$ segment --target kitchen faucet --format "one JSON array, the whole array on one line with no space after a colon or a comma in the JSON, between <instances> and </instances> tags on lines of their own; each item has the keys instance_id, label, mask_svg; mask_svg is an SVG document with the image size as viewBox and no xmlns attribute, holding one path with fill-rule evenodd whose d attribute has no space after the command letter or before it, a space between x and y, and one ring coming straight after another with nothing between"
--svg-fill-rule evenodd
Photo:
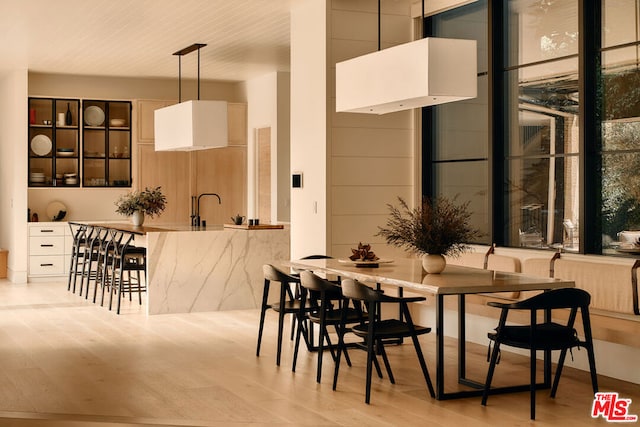
<instances>
[{"instance_id":1,"label":"kitchen faucet","mask_svg":"<svg viewBox=\"0 0 640 427\"><path fill-rule=\"evenodd\" d=\"M216 193L203 193L198 196L191 196L192 201L191 206L192 210L191 219L191 226L201 226L200 209L200 199L204 196L214 196L218 198L219 204L221 204L221 200L220 196Z\"/></svg>"}]
</instances>

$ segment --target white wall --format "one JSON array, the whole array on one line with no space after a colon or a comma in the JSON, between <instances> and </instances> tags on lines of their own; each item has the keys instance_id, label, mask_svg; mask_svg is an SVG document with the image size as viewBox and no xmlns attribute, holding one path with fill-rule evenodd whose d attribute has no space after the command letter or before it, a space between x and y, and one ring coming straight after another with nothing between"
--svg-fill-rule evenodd
<instances>
[{"instance_id":1,"label":"white wall","mask_svg":"<svg viewBox=\"0 0 640 427\"><path fill-rule=\"evenodd\" d=\"M312 254L325 254L328 248L327 195L327 117L329 110L327 99L327 0L303 0L292 7L291 18L291 171L303 173L303 187L291 189L291 257L298 258Z\"/></svg>"},{"instance_id":2,"label":"white wall","mask_svg":"<svg viewBox=\"0 0 640 427\"><path fill-rule=\"evenodd\" d=\"M256 206L257 201L256 150L256 131L260 128L271 127L271 168L272 172L271 189L271 214L272 222L290 222L290 207L289 175L290 151L289 108L290 97L289 82L289 72L275 72L245 82L248 107L248 160L248 189L247 214L249 219L257 217Z\"/></svg>"},{"instance_id":3,"label":"white wall","mask_svg":"<svg viewBox=\"0 0 640 427\"><path fill-rule=\"evenodd\" d=\"M27 69L18 69L0 72L0 159L1 163L0 172L0 247L9 250L8 265L8 279L15 283L25 283L27 276L27 204L27 149L25 148L27 139Z\"/></svg>"}]
</instances>

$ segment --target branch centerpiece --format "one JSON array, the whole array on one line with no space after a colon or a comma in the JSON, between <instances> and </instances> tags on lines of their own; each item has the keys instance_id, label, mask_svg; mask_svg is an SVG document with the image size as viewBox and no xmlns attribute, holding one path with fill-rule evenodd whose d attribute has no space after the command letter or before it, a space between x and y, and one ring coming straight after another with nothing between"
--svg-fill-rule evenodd
<instances>
[{"instance_id":1,"label":"branch centerpiece","mask_svg":"<svg viewBox=\"0 0 640 427\"><path fill-rule=\"evenodd\" d=\"M385 227L379 227L378 235L384 237L388 244L399 247L422 256L423 266L428 273L438 273L445 269L446 263L444 256L458 256L470 249L468 243L481 235L480 231L474 228L470 224L471 213L468 209L469 201L458 205L454 201L442 196L433 198L423 198L422 203L414 208L409 207L404 199L398 197L399 207L389 204L390 215Z\"/></svg>"},{"instance_id":2,"label":"branch centerpiece","mask_svg":"<svg viewBox=\"0 0 640 427\"><path fill-rule=\"evenodd\" d=\"M143 224L145 215L152 217L159 215L166 209L166 197L162 192L160 186L151 189L147 187L141 191L133 191L120 196L115 203L117 207L116 213L126 216L131 216L134 225L139 226Z\"/></svg>"}]
</instances>

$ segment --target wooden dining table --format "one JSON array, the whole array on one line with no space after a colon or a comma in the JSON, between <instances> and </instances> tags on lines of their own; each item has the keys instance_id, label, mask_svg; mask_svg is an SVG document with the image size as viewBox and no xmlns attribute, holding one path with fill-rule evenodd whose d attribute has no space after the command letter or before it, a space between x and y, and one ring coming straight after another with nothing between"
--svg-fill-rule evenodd
<instances>
[{"instance_id":1,"label":"wooden dining table","mask_svg":"<svg viewBox=\"0 0 640 427\"><path fill-rule=\"evenodd\" d=\"M378 287L384 285L397 288L400 296L404 289L419 293L435 296L436 352L436 399L443 400L481 395L485 382L471 380L466 377L466 333L465 296L471 294L503 292L514 292L538 290L549 290L558 288L575 287L575 282L558 279L532 276L521 274L450 265L440 274L427 274L422 268L421 260L405 258L387 262L380 262L377 267L359 266L347 259L318 259L292 260L284 265L297 270L306 270L353 279ZM449 392L445 391L444 346L444 300L446 296L456 296L458 301L458 383L469 387L469 389ZM549 352L544 355L544 381L537 386L549 388L551 383L551 360ZM491 389L492 394L529 390L529 384L525 384Z\"/></svg>"}]
</instances>

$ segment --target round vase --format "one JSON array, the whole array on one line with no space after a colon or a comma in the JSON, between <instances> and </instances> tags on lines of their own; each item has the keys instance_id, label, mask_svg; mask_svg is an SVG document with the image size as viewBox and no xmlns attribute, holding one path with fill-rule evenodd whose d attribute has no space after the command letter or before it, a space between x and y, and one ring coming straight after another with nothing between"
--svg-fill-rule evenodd
<instances>
[{"instance_id":1,"label":"round vase","mask_svg":"<svg viewBox=\"0 0 640 427\"><path fill-rule=\"evenodd\" d=\"M444 256L440 254L424 254L422 257L422 264L423 268L427 273L432 274L436 274L440 273L445 269L446 265L446 260Z\"/></svg>"},{"instance_id":2,"label":"round vase","mask_svg":"<svg viewBox=\"0 0 640 427\"><path fill-rule=\"evenodd\" d=\"M133 225L135 226L139 226L143 225L144 221L144 213L141 211L137 211L132 214L131 219Z\"/></svg>"}]
</instances>

